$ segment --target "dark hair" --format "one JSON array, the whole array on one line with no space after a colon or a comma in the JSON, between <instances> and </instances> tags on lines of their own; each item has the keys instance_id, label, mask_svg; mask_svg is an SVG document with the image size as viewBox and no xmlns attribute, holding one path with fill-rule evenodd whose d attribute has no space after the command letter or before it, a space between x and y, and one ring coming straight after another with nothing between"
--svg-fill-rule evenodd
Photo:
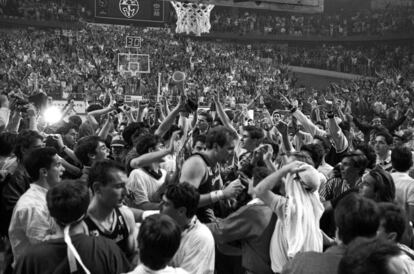
<instances>
[{"instance_id":1,"label":"dark hair","mask_svg":"<svg viewBox=\"0 0 414 274\"><path fill-rule=\"evenodd\" d=\"M174 255L179 247L181 239L181 230L177 223L170 217L166 215L156 214L148 217L143 221L140 227L138 237L138 242L140 259L143 264L153 270L158 270L164 268Z\"/></svg>"},{"instance_id":2,"label":"dark hair","mask_svg":"<svg viewBox=\"0 0 414 274\"><path fill-rule=\"evenodd\" d=\"M413 163L412 154L411 152L408 148L400 146L402 147L395 147L392 151L391 156L391 160L392 166L396 171L401 172L405 172L409 170L412 167Z\"/></svg>"},{"instance_id":3,"label":"dark hair","mask_svg":"<svg viewBox=\"0 0 414 274\"><path fill-rule=\"evenodd\" d=\"M29 102L33 103L34 106L39 110L45 107L46 107L47 103L48 97L45 93L39 92L39 93L32 95L28 98Z\"/></svg>"},{"instance_id":4,"label":"dark hair","mask_svg":"<svg viewBox=\"0 0 414 274\"><path fill-rule=\"evenodd\" d=\"M392 176L386 171L379 167L377 167L372 170L368 173L375 179L374 187L374 191L376 194L375 201L378 202L393 202L395 198L395 185Z\"/></svg>"},{"instance_id":5,"label":"dark hair","mask_svg":"<svg viewBox=\"0 0 414 274\"><path fill-rule=\"evenodd\" d=\"M98 182L102 185L106 185L111 179L111 174L114 170L117 171L124 171L124 167L122 164L112 160L108 160L107 159L103 160L100 160L95 162L92 166L89 172L88 181L88 186L93 190L92 186L94 182Z\"/></svg>"},{"instance_id":6,"label":"dark hair","mask_svg":"<svg viewBox=\"0 0 414 274\"><path fill-rule=\"evenodd\" d=\"M213 122L213 118L208 112L204 111L203 111L199 113L198 112L198 116L202 116L206 117L206 120L208 124L211 124Z\"/></svg>"},{"instance_id":7,"label":"dark hair","mask_svg":"<svg viewBox=\"0 0 414 274\"><path fill-rule=\"evenodd\" d=\"M393 141L393 139L392 135L385 130L380 130L375 133L375 137L379 136L383 136L387 144L388 145L392 145Z\"/></svg>"},{"instance_id":8,"label":"dark hair","mask_svg":"<svg viewBox=\"0 0 414 274\"><path fill-rule=\"evenodd\" d=\"M321 145L324 151L324 154L327 154L331 148L332 145L331 144L329 140L327 139L329 138L327 138L319 135L315 135L313 138L320 141L321 143Z\"/></svg>"},{"instance_id":9,"label":"dark hair","mask_svg":"<svg viewBox=\"0 0 414 274\"><path fill-rule=\"evenodd\" d=\"M375 236L380 223L380 218L378 208L374 202L355 193L351 193L347 195L339 202L334 211L335 222L338 229L338 235L344 244L348 244L357 237L370 237Z\"/></svg>"},{"instance_id":10,"label":"dark hair","mask_svg":"<svg viewBox=\"0 0 414 274\"><path fill-rule=\"evenodd\" d=\"M46 197L48 207L50 214L56 221L59 225L64 226L79 220L82 216L86 214L90 201L90 197L88 189L82 181L78 180L65 180L48 190Z\"/></svg>"},{"instance_id":11,"label":"dark hair","mask_svg":"<svg viewBox=\"0 0 414 274\"><path fill-rule=\"evenodd\" d=\"M264 136L263 130L260 128L255 126L249 125L243 127L243 130L248 132L250 136L250 138L255 139L262 139Z\"/></svg>"},{"instance_id":12,"label":"dark hair","mask_svg":"<svg viewBox=\"0 0 414 274\"><path fill-rule=\"evenodd\" d=\"M156 145L160 143L160 139L155 135L151 134L146 134L139 137L138 136L136 147L136 151L138 155L142 155L148 153L150 149L155 149Z\"/></svg>"},{"instance_id":13,"label":"dark hair","mask_svg":"<svg viewBox=\"0 0 414 274\"><path fill-rule=\"evenodd\" d=\"M77 115L73 115L68 118L69 122L74 124L77 125L78 129L82 123L82 119Z\"/></svg>"},{"instance_id":14,"label":"dark hair","mask_svg":"<svg viewBox=\"0 0 414 274\"><path fill-rule=\"evenodd\" d=\"M325 130L326 129L326 125L321 121L317 121L315 124L316 125L318 125L323 126L321 127Z\"/></svg>"},{"instance_id":15,"label":"dark hair","mask_svg":"<svg viewBox=\"0 0 414 274\"><path fill-rule=\"evenodd\" d=\"M43 168L49 169L54 160L54 156L58 154L55 148L51 147L45 147L43 148L37 148L30 152L24 164L28 173L33 181L37 181L40 176L39 171L42 167Z\"/></svg>"},{"instance_id":16,"label":"dark hair","mask_svg":"<svg viewBox=\"0 0 414 274\"><path fill-rule=\"evenodd\" d=\"M395 241L399 242L404 234L406 227L407 220L405 211L399 206L395 204L391 203L387 203L381 202L383 203L377 203L380 211L380 216L382 221L382 225L387 233L395 232L397 235Z\"/></svg>"},{"instance_id":17,"label":"dark hair","mask_svg":"<svg viewBox=\"0 0 414 274\"><path fill-rule=\"evenodd\" d=\"M226 110L225 112L227 116L230 121L233 121L235 116L234 112L231 110Z\"/></svg>"},{"instance_id":18,"label":"dark hair","mask_svg":"<svg viewBox=\"0 0 414 274\"><path fill-rule=\"evenodd\" d=\"M67 123L62 126L56 130L56 133L63 135L67 134L71 129L76 129L74 130L79 131L79 126L78 126L75 124L70 122L68 123Z\"/></svg>"},{"instance_id":19,"label":"dark hair","mask_svg":"<svg viewBox=\"0 0 414 274\"><path fill-rule=\"evenodd\" d=\"M16 142L15 150L14 152L17 158L17 159L22 160L23 158L23 154L22 150L23 148L27 149L37 140L42 140L43 142L43 136L38 133L37 131L31 130L23 130L17 135Z\"/></svg>"},{"instance_id":20,"label":"dark hair","mask_svg":"<svg viewBox=\"0 0 414 274\"><path fill-rule=\"evenodd\" d=\"M314 167L317 169L320 165L322 162L323 157L324 153L323 147L319 144L315 144L309 143L311 144L306 144L302 146L300 150L303 151L305 151L309 153L314 163Z\"/></svg>"},{"instance_id":21,"label":"dark hair","mask_svg":"<svg viewBox=\"0 0 414 274\"><path fill-rule=\"evenodd\" d=\"M166 142L171 139L172 135L175 131L181 131L182 133L182 130L178 125L174 124L172 125L171 125L169 129L167 131L162 137L162 141L165 142Z\"/></svg>"},{"instance_id":22,"label":"dark hair","mask_svg":"<svg viewBox=\"0 0 414 274\"><path fill-rule=\"evenodd\" d=\"M227 144L231 141L237 139L237 136L232 131L228 129L223 126L217 126L217 127L210 129L206 137L206 148L208 149L212 149L214 145L215 144L216 144L221 147L225 146Z\"/></svg>"},{"instance_id":23,"label":"dark hair","mask_svg":"<svg viewBox=\"0 0 414 274\"><path fill-rule=\"evenodd\" d=\"M196 214L200 197L198 190L193 186L188 183L184 182L183 183L175 184L168 186L164 194L173 204L175 208L184 207L186 208L186 216L189 218L193 217Z\"/></svg>"},{"instance_id":24,"label":"dark hair","mask_svg":"<svg viewBox=\"0 0 414 274\"><path fill-rule=\"evenodd\" d=\"M373 147L367 144L360 144L355 147L355 151L359 150L366 156L367 160L367 168L372 169L375 167L376 163L376 156L377 158L375 151Z\"/></svg>"},{"instance_id":25,"label":"dark hair","mask_svg":"<svg viewBox=\"0 0 414 274\"><path fill-rule=\"evenodd\" d=\"M0 135L0 156L6 157L10 155L13 152L14 148L14 144L16 143L17 135L13 133L6 132L2 132Z\"/></svg>"},{"instance_id":26,"label":"dark hair","mask_svg":"<svg viewBox=\"0 0 414 274\"><path fill-rule=\"evenodd\" d=\"M271 174L271 172L268 168L264 167L255 167L253 170L253 186L256 186L258 183Z\"/></svg>"},{"instance_id":27,"label":"dark hair","mask_svg":"<svg viewBox=\"0 0 414 274\"><path fill-rule=\"evenodd\" d=\"M343 158L350 158L350 159L352 163L353 167L361 169L360 170L359 174L361 177L364 173L367 166L368 161L366 156L364 154L352 152L351 152L344 154Z\"/></svg>"},{"instance_id":28,"label":"dark hair","mask_svg":"<svg viewBox=\"0 0 414 274\"><path fill-rule=\"evenodd\" d=\"M375 274L379 273L384 274L393 274L388 267L389 258L403 254L401 250L394 242L380 238L367 239L361 238L351 244L342 258L339 264L338 270L338 274Z\"/></svg>"},{"instance_id":29,"label":"dark hair","mask_svg":"<svg viewBox=\"0 0 414 274\"><path fill-rule=\"evenodd\" d=\"M52 136L47 136L45 140L44 139L45 146L50 147L52 147L55 148L58 152L60 148L59 147L58 141Z\"/></svg>"},{"instance_id":30,"label":"dark hair","mask_svg":"<svg viewBox=\"0 0 414 274\"><path fill-rule=\"evenodd\" d=\"M96 150L99 145L99 142L104 142L100 137L96 136L87 136L78 140L78 141L75 147L74 152L76 156L82 164L83 165L90 165L91 163L90 164L89 154L96 154Z\"/></svg>"},{"instance_id":31,"label":"dark hair","mask_svg":"<svg viewBox=\"0 0 414 274\"><path fill-rule=\"evenodd\" d=\"M206 135L200 134L196 135L193 138L193 144L192 142L193 149L197 142L207 143L206 142Z\"/></svg>"},{"instance_id":32,"label":"dark hair","mask_svg":"<svg viewBox=\"0 0 414 274\"><path fill-rule=\"evenodd\" d=\"M350 123L346 121L343 121L338 124L340 125L338 125L343 132L345 135L345 133L350 131Z\"/></svg>"},{"instance_id":33,"label":"dark hair","mask_svg":"<svg viewBox=\"0 0 414 274\"><path fill-rule=\"evenodd\" d=\"M122 136L128 147L131 147L132 145L132 137L136 131L140 131L144 126L143 127L143 123L138 122L134 122L132 123L131 123L125 127L122 133Z\"/></svg>"},{"instance_id":34,"label":"dark hair","mask_svg":"<svg viewBox=\"0 0 414 274\"><path fill-rule=\"evenodd\" d=\"M314 164L314 163L311 157L307 154L303 152L299 151L300 152L295 152L287 153L287 156L295 158L295 160L303 162L313 166Z\"/></svg>"}]
</instances>

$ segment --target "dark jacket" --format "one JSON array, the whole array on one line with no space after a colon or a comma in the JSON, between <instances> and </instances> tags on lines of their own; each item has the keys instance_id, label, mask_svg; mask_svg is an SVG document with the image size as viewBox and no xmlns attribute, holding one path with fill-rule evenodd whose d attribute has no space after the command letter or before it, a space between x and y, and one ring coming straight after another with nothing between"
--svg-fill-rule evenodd
<instances>
[{"instance_id":1,"label":"dark jacket","mask_svg":"<svg viewBox=\"0 0 414 274\"><path fill-rule=\"evenodd\" d=\"M269 251L271 238L274 230L277 218L270 208L263 204L249 204L242 207L224 219L217 219L216 222L206 224L212 232L217 245L237 242L241 244L242 264L243 268L251 273L264 274L272 274Z\"/></svg>"},{"instance_id":2,"label":"dark jacket","mask_svg":"<svg viewBox=\"0 0 414 274\"><path fill-rule=\"evenodd\" d=\"M285 265L283 271L282 269L282 274L336 274L338 270L339 263L343 256L345 252L346 248L342 245L340 246L334 246L327 249L324 253L310 252L306 252L297 254L292 261Z\"/></svg>"},{"instance_id":3,"label":"dark jacket","mask_svg":"<svg viewBox=\"0 0 414 274\"><path fill-rule=\"evenodd\" d=\"M30 176L23 165L19 163L14 174L7 177L3 187L1 195L0 218L1 222L0 223L1 235L8 235L8 230L10 223L14 207L21 196L30 188L30 184L32 181Z\"/></svg>"}]
</instances>

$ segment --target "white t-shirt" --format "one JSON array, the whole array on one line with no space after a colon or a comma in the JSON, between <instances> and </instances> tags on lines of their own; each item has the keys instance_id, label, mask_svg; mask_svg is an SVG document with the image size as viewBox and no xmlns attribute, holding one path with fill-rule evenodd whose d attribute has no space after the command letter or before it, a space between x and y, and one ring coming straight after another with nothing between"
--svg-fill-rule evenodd
<instances>
[{"instance_id":1,"label":"white t-shirt","mask_svg":"<svg viewBox=\"0 0 414 274\"><path fill-rule=\"evenodd\" d=\"M194 216L193 220L191 222L189 227L182 232L182 236L180 246L173 258L171 262L172 266L183 268L191 274L213 274L215 267L215 243L211 231Z\"/></svg>"},{"instance_id":2,"label":"white t-shirt","mask_svg":"<svg viewBox=\"0 0 414 274\"><path fill-rule=\"evenodd\" d=\"M133 271L126 273L129 274L188 274L188 272L181 268L176 268L170 267L168 266L162 269L158 270L153 270L149 268L142 264L140 265L138 265Z\"/></svg>"},{"instance_id":3,"label":"white t-shirt","mask_svg":"<svg viewBox=\"0 0 414 274\"><path fill-rule=\"evenodd\" d=\"M407 173L401 172L392 172L391 175L394 181L396 190L396 202L406 210L408 209L408 206L414 206L414 179L410 177Z\"/></svg>"},{"instance_id":4,"label":"white t-shirt","mask_svg":"<svg viewBox=\"0 0 414 274\"><path fill-rule=\"evenodd\" d=\"M160 179L156 179L150 175L144 170L140 168L137 169L135 169L130 173L126 187L130 195L129 195L131 199L130 202L137 206L145 202L151 202L155 200L154 196L159 188L164 182L166 177L166 170L160 169L162 175Z\"/></svg>"}]
</instances>

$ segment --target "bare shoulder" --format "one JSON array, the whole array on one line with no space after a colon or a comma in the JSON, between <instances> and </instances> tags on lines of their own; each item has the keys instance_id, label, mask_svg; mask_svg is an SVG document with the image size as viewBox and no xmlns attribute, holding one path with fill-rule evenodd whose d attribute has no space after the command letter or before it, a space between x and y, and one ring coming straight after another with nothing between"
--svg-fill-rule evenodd
<instances>
[{"instance_id":1,"label":"bare shoulder","mask_svg":"<svg viewBox=\"0 0 414 274\"><path fill-rule=\"evenodd\" d=\"M192 156L184 162L182 169L188 168L189 170L193 170L194 168L198 169L202 169L204 170L205 163L203 159L200 156L196 155L194 156Z\"/></svg>"},{"instance_id":2,"label":"bare shoulder","mask_svg":"<svg viewBox=\"0 0 414 274\"><path fill-rule=\"evenodd\" d=\"M206 165L203 159L199 156L194 156L185 161L181 170L180 181L181 182L186 182L190 183L196 187L198 187L202 181L206 173Z\"/></svg>"}]
</instances>

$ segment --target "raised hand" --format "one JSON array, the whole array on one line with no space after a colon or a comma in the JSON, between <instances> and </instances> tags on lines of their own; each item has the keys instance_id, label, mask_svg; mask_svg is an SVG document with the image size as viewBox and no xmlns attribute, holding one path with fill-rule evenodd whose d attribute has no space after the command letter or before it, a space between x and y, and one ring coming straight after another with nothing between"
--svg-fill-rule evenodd
<instances>
[{"instance_id":1,"label":"raised hand","mask_svg":"<svg viewBox=\"0 0 414 274\"><path fill-rule=\"evenodd\" d=\"M233 181L223 190L224 197L227 199L234 197L236 197L241 193L244 188L243 184L241 183L240 179L237 179Z\"/></svg>"},{"instance_id":2,"label":"raised hand","mask_svg":"<svg viewBox=\"0 0 414 274\"><path fill-rule=\"evenodd\" d=\"M290 163L286 165L285 164L285 169L286 169L288 173L296 173L301 172L306 170L306 164L304 162L298 161L294 161Z\"/></svg>"},{"instance_id":3,"label":"raised hand","mask_svg":"<svg viewBox=\"0 0 414 274\"><path fill-rule=\"evenodd\" d=\"M180 110L184 110L185 108L186 103L187 101L187 97L183 94L181 94L179 98L179 101L177 106Z\"/></svg>"},{"instance_id":4,"label":"raised hand","mask_svg":"<svg viewBox=\"0 0 414 274\"><path fill-rule=\"evenodd\" d=\"M178 131L174 131L172 134L170 141L169 147L168 148L168 152L169 150L170 154L174 153L175 149L175 142L179 140L180 138L180 136L179 136L181 132L179 129Z\"/></svg>"},{"instance_id":5,"label":"raised hand","mask_svg":"<svg viewBox=\"0 0 414 274\"><path fill-rule=\"evenodd\" d=\"M280 96L288 105L292 105L292 101L287 98L287 97L282 94L283 93L278 92Z\"/></svg>"},{"instance_id":6,"label":"raised hand","mask_svg":"<svg viewBox=\"0 0 414 274\"><path fill-rule=\"evenodd\" d=\"M213 101L216 103L220 102L220 92L218 89L214 92L213 93Z\"/></svg>"},{"instance_id":7,"label":"raised hand","mask_svg":"<svg viewBox=\"0 0 414 274\"><path fill-rule=\"evenodd\" d=\"M333 111L333 105L332 101L330 101L326 100L325 96L322 96L322 100L324 108L327 112L329 112Z\"/></svg>"}]
</instances>

